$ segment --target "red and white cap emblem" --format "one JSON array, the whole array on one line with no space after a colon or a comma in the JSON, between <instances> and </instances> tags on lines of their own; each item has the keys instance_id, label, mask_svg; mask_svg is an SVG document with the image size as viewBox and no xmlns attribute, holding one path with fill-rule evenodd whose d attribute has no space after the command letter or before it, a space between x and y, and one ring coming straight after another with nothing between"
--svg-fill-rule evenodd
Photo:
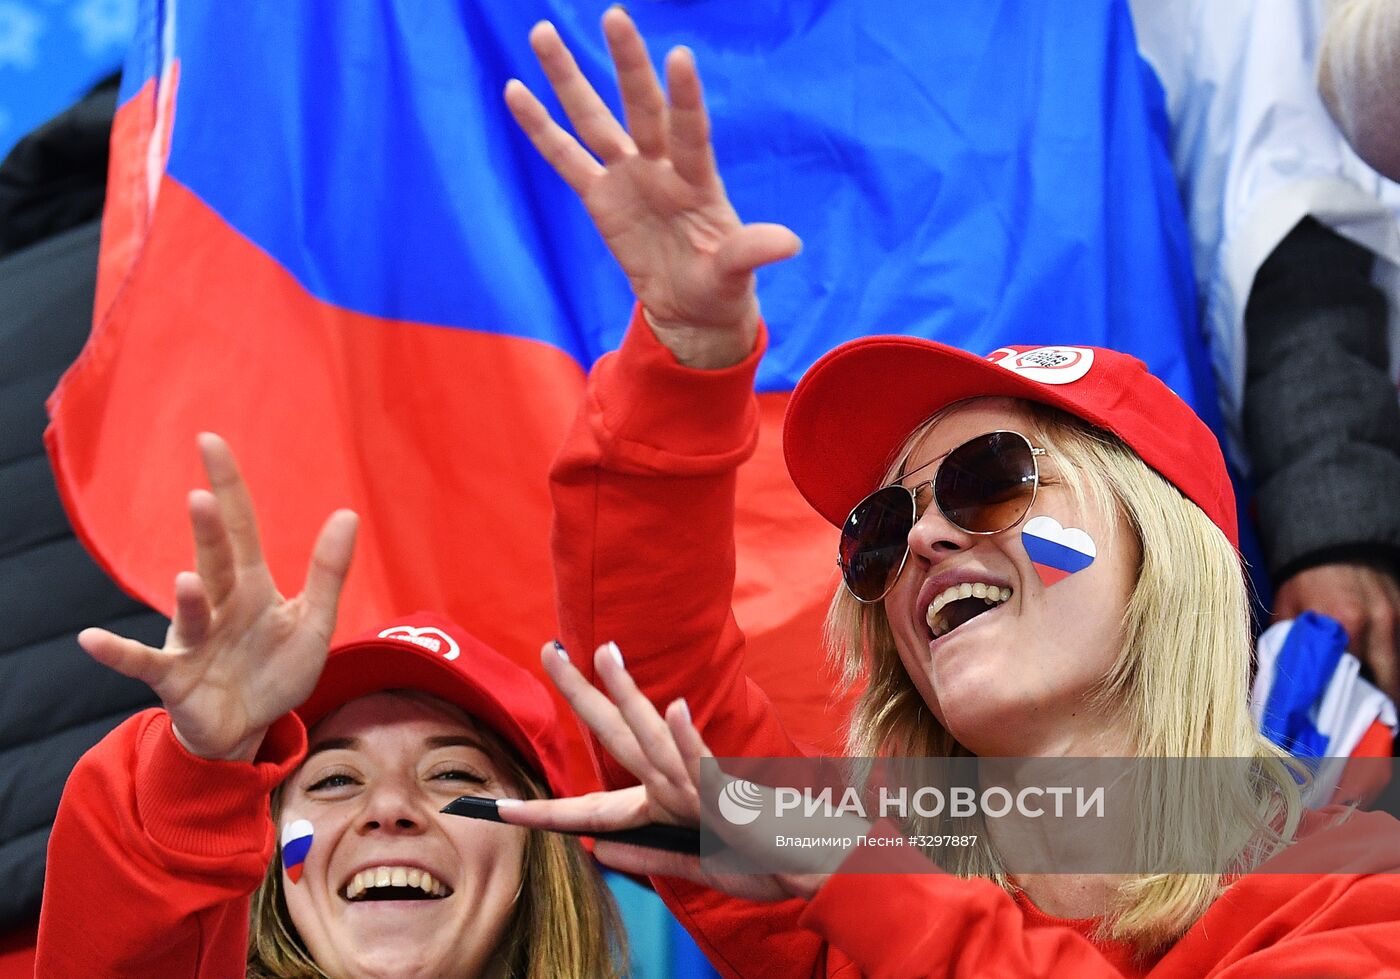
<instances>
[{"instance_id":1,"label":"red and white cap emblem","mask_svg":"<svg viewBox=\"0 0 1400 979\"><path fill-rule=\"evenodd\" d=\"M1006 347L1000 348L986 356L987 360L1035 382L1055 385L1072 383L1084 377L1093 365L1094 352L1091 348L1063 346L1043 346L1021 351Z\"/></svg>"},{"instance_id":2,"label":"red and white cap emblem","mask_svg":"<svg viewBox=\"0 0 1400 979\"><path fill-rule=\"evenodd\" d=\"M379 638L394 639L415 644L436 653L440 653L445 660L455 660L460 654L459 647L450 635L439 629L431 626L419 627L400 625L385 630L379 633Z\"/></svg>"}]
</instances>

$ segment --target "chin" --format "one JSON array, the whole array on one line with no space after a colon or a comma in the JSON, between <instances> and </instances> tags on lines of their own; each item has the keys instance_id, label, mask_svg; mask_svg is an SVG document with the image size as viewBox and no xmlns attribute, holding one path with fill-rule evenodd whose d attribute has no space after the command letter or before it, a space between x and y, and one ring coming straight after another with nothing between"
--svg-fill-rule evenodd
<instances>
[{"instance_id":1,"label":"chin","mask_svg":"<svg viewBox=\"0 0 1400 979\"><path fill-rule=\"evenodd\" d=\"M930 707L940 722L959 744L978 756L1013 756L1018 754L1017 745L1022 744L1027 716L1032 712L1023 701L1007 699L1004 679L999 683L993 681L986 684L958 683L944 686L938 698L940 707Z\"/></svg>"},{"instance_id":2,"label":"chin","mask_svg":"<svg viewBox=\"0 0 1400 979\"><path fill-rule=\"evenodd\" d=\"M444 963L426 960L420 951L417 955L406 949L400 954L382 946L345 962L346 977L369 979L407 979L419 977L436 977L454 974L458 967L456 963Z\"/></svg>"}]
</instances>

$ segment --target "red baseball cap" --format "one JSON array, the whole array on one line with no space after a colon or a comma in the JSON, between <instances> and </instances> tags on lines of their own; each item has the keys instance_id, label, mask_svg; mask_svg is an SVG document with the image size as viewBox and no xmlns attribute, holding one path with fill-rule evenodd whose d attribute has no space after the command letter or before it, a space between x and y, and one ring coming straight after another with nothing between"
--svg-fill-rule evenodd
<instances>
[{"instance_id":1,"label":"red baseball cap","mask_svg":"<svg viewBox=\"0 0 1400 979\"><path fill-rule=\"evenodd\" d=\"M1081 346L1005 346L983 358L938 342L907 336L875 336L844 343L817 361L800 380L789 401L784 426L784 451L789 471L800 492L825 519L840 528L854 505L877 487L898 448L917 426L944 407L965 399L988 396L1012 397L1054 406L1117 435L1147 463L1200 508L1237 548L1238 530L1233 490L1218 440L1191 408L1135 357L1104 348Z\"/></svg>"},{"instance_id":2,"label":"red baseball cap","mask_svg":"<svg viewBox=\"0 0 1400 979\"><path fill-rule=\"evenodd\" d=\"M320 678L309 699L295 711L308 729L344 704L363 696L390 689L410 689L425 692L459 707L510 743L547 783L555 797L569 795L564 752L554 700L534 676L451 621L430 613L418 613L377 627L332 648Z\"/></svg>"}]
</instances>

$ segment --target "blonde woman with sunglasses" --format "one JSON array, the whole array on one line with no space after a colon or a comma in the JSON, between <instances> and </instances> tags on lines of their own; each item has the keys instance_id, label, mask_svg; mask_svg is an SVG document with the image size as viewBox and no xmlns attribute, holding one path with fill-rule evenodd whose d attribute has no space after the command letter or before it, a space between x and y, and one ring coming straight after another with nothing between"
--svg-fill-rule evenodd
<instances>
[{"instance_id":1,"label":"blonde woman with sunglasses","mask_svg":"<svg viewBox=\"0 0 1400 979\"><path fill-rule=\"evenodd\" d=\"M847 740L853 757L1246 758L1255 777L1219 789L1216 801L1250 825L1249 834L1218 839L1246 869L1309 831L1285 756L1259 736L1246 706L1251 637L1232 491L1216 441L1188 407L1132 357L1092 347L1005 347L984 358L916 338L869 338L842 346L815 364L792 395L783 438L789 469L801 493L841 533L838 556L845 584L832 602L827 638L851 681L865 684ZM553 471L558 604L566 646L583 651L610 640L590 665L544 650L546 667L614 760L600 756L603 781L618 790L582 799L506 804L506 819L534 826L615 828L652 820L694 824L701 810L695 768L702 756L786 756L800 753L743 670L744 638L731 613L735 470L753 450L758 427L752 377L765 345L753 270L796 254L801 244L788 228L739 221L716 172L696 64L684 48L666 57L664 90L632 21L616 7L602 18L628 126L615 119L549 24L536 25L530 42L578 138L565 131L521 82L510 81L504 96L522 130L582 200L632 284L639 304L621 348L594 367L582 411ZM725 974L742 976L881 975L1371 975L1400 948L1400 878L1359 872L1400 868L1400 853L1375 850L1349 873L1295 877L1234 873L1006 874L993 840L935 873L876 877L829 871L716 879L692 859L599 843L599 858L653 877L655 886ZM1362 816L1352 828L1390 832L1389 816ZM1199 816L1180 798L1163 805L1189 822ZM870 867L859 849L843 869ZM613 701L588 685L597 675ZM669 703L664 722L650 704Z\"/></svg>"}]
</instances>

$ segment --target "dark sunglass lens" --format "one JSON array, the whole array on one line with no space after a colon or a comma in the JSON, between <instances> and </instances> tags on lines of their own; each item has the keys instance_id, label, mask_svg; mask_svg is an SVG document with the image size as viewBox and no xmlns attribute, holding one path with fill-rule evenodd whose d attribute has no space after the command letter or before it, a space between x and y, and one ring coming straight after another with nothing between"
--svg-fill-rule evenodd
<instances>
[{"instance_id":1,"label":"dark sunglass lens","mask_svg":"<svg viewBox=\"0 0 1400 979\"><path fill-rule=\"evenodd\" d=\"M839 550L844 578L851 592L863 601L875 601L885 593L902 564L913 523L913 502L909 492L901 487L887 487L868 496L854 509L843 527Z\"/></svg>"},{"instance_id":2,"label":"dark sunglass lens","mask_svg":"<svg viewBox=\"0 0 1400 979\"><path fill-rule=\"evenodd\" d=\"M939 468L935 483L935 498L948 519L963 529L977 533L995 533L1011 527L1024 516L1033 498L1036 474L1035 462L1029 443L1018 434L997 432L971 440L950 453Z\"/></svg>"}]
</instances>

